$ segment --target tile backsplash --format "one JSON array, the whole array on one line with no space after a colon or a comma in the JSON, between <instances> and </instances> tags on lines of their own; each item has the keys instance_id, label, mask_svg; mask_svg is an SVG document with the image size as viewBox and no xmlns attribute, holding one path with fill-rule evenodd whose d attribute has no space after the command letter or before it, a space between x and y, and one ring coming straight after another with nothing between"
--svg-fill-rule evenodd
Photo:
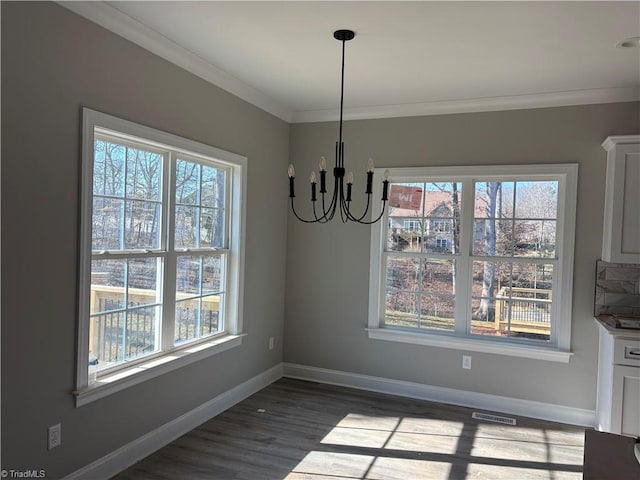
<instances>
[{"instance_id":1,"label":"tile backsplash","mask_svg":"<svg viewBox=\"0 0 640 480\"><path fill-rule=\"evenodd\" d=\"M640 316L640 264L631 264L609 263L599 260L596 266L595 316L606 313L607 314L614 314Z\"/></svg>"}]
</instances>

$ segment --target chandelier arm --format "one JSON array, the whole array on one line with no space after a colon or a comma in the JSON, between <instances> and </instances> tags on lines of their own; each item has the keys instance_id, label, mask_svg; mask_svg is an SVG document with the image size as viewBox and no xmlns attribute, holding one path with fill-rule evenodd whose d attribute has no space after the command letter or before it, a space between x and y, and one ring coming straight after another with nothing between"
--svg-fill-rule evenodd
<instances>
[{"instance_id":1,"label":"chandelier arm","mask_svg":"<svg viewBox=\"0 0 640 480\"><path fill-rule=\"evenodd\" d=\"M364 212L362 216L358 218L354 215L351 212L348 204L344 205L345 212L349 220L356 223L362 223L362 220L368 211L369 206Z\"/></svg>"},{"instance_id":2,"label":"chandelier arm","mask_svg":"<svg viewBox=\"0 0 640 480\"><path fill-rule=\"evenodd\" d=\"M371 196L369 193L367 196L367 204L365 209L360 217L356 218L353 220L359 223L362 223L362 221L369 211L371 202Z\"/></svg>"},{"instance_id":3,"label":"chandelier arm","mask_svg":"<svg viewBox=\"0 0 640 480\"><path fill-rule=\"evenodd\" d=\"M344 195L344 187L343 178L340 178L340 206L341 222L346 223L350 220L350 216L348 211L348 207L346 203L346 199Z\"/></svg>"},{"instance_id":4,"label":"chandelier arm","mask_svg":"<svg viewBox=\"0 0 640 480\"><path fill-rule=\"evenodd\" d=\"M291 208L294 214L299 221L301 221L305 223L319 223L319 221L317 220L308 220L303 218L299 216L295 209L294 202L293 198L291 198Z\"/></svg>"},{"instance_id":5,"label":"chandelier arm","mask_svg":"<svg viewBox=\"0 0 640 480\"><path fill-rule=\"evenodd\" d=\"M317 213L316 212L316 202L312 202L313 208L313 212L315 220L315 222L320 223L326 223L326 221L323 222L323 217L318 217Z\"/></svg>"},{"instance_id":6,"label":"chandelier arm","mask_svg":"<svg viewBox=\"0 0 640 480\"><path fill-rule=\"evenodd\" d=\"M378 216L374 219L370 221L359 221L358 223L366 225L370 225L376 223L381 219L385 212L385 209L387 201L383 201L383 202L381 210Z\"/></svg>"}]
</instances>

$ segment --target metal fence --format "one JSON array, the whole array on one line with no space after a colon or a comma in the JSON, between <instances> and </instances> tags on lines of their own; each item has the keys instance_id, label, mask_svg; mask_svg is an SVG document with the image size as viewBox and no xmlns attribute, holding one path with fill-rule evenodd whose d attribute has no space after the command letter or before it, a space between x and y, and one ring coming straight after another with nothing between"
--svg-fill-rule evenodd
<instances>
[{"instance_id":1,"label":"metal fence","mask_svg":"<svg viewBox=\"0 0 640 480\"><path fill-rule=\"evenodd\" d=\"M145 307L145 303L131 304L126 312L122 310L121 301L107 298L98 298L96 310L104 313L92 317L91 340L90 348L92 356L97 359L99 365L111 364L138 357L154 351L160 346L156 344L158 336L156 332L160 325L159 312L160 308L155 306ZM198 308L182 307L180 317L176 318L175 343L180 343L209 335L218 331L218 311L208 310L200 312Z\"/></svg>"}]
</instances>

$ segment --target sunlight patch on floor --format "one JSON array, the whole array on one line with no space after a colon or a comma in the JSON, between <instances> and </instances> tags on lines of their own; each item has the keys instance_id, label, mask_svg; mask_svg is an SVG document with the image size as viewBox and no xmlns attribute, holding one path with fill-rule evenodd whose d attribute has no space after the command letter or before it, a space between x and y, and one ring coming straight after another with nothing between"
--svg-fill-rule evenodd
<instances>
[{"instance_id":1,"label":"sunlight patch on floor","mask_svg":"<svg viewBox=\"0 0 640 480\"><path fill-rule=\"evenodd\" d=\"M533 469L507 466L495 465L478 464L470 463L467 469L467 478L480 479L503 480L512 480L516 479L525 480L582 480L582 472L573 472L553 470Z\"/></svg>"},{"instance_id":2,"label":"sunlight patch on floor","mask_svg":"<svg viewBox=\"0 0 640 480\"><path fill-rule=\"evenodd\" d=\"M403 480L420 478L420 472L428 472L428 480L448 479L451 466L448 462L437 462L422 460L394 458L327 452L311 451L283 480Z\"/></svg>"},{"instance_id":3,"label":"sunlight patch on floor","mask_svg":"<svg viewBox=\"0 0 640 480\"><path fill-rule=\"evenodd\" d=\"M292 471L292 473L301 474L310 474L319 475L328 474L332 476L348 479L363 479L371 466L375 458L374 456L330 452L310 451L304 458ZM290 480L295 477L286 476L286 480Z\"/></svg>"},{"instance_id":4,"label":"sunlight patch on floor","mask_svg":"<svg viewBox=\"0 0 640 480\"><path fill-rule=\"evenodd\" d=\"M325 435L318 446L319 450L310 451L288 475L284 480L386 480L470 478L500 480L526 479L577 480L581 479L582 445L564 431L496 424L470 423L433 418L380 416L350 413Z\"/></svg>"}]
</instances>

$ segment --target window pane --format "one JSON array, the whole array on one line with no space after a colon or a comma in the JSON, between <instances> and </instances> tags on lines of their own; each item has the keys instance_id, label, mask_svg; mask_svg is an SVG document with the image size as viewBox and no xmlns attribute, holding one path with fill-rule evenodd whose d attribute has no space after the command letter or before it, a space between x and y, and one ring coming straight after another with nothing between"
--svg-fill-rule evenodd
<instances>
[{"instance_id":1,"label":"window pane","mask_svg":"<svg viewBox=\"0 0 640 480\"><path fill-rule=\"evenodd\" d=\"M197 223L199 219L199 207L177 206L176 208L175 225L175 248L193 248L197 247L196 242Z\"/></svg>"},{"instance_id":2,"label":"window pane","mask_svg":"<svg viewBox=\"0 0 640 480\"><path fill-rule=\"evenodd\" d=\"M558 181L533 181L531 182L516 182L516 218L543 219L557 219L557 213Z\"/></svg>"},{"instance_id":3,"label":"window pane","mask_svg":"<svg viewBox=\"0 0 640 480\"><path fill-rule=\"evenodd\" d=\"M419 289L419 273L418 269L419 265L419 260L415 258L389 257L387 263L387 289L391 289L410 290L414 291Z\"/></svg>"},{"instance_id":4,"label":"window pane","mask_svg":"<svg viewBox=\"0 0 640 480\"><path fill-rule=\"evenodd\" d=\"M451 219L460 214L460 207L462 199L461 194L461 183L438 182L440 183L426 183L426 194L424 217L447 218Z\"/></svg>"},{"instance_id":5,"label":"window pane","mask_svg":"<svg viewBox=\"0 0 640 480\"><path fill-rule=\"evenodd\" d=\"M133 148L127 148L127 165L126 198L134 198L159 201L161 198L161 179L162 155L155 153Z\"/></svg>"},{"instance_id":6,"label":"window pane","mask_svg":"<svg viewBox=\"0 0 640 480\"><path fill-rule=\"evenodd\" d=\"M158 280L159 258L147 258L143 259L128 260L128 277L127 302L129 308L152 304L161 303L162 299Z\"/></svg>"},{"instance_id":7,"label":"window pane","mask_svg":"<svg viewBox=\"0 0 640 480\"><path fill-rule=\"evenodd\" d=\"M226 174L224 170L219 169L204 165L202 167L202 182L201 205L207 207L223 209L225 205L225 178Z\"/></svg>"},{"instance_id":8,"label":"window pane","mask_svg":"<svg viewBox=\"0 0 640 480\"><path fill-rule=\"evenodd\" d=\"M481 335L500 335L499 328L496 327L496 298L472 298L472 312L471 333ZM497 317L501 317L499 313Z\"/></svg>"},{"instance_id":9,"label":"window pane","mask_svg":"<svg viewBox=\"0 0 640 480\"><path fill-rule=\"evenodd\" d=\"M199 332L199 336L202 337L216 333L221 330L220 308L221 300L221 296L208 296L202 298L201 307L201 316Z\"/></svg>"},{"instance_id":10,"label":"window pane","mask_svg":"<svg viewBox=\"0 0 640 480\"><path fill-rule=\"evenodd\" d=\"M491 218L508 219L513 218L514 192L514 182L475 182L474 215L477 218Z\"/></svg>"},{"instance_id":11,"label":"window pane","mask_svg":"<svg viewBox=\"0 0 640 480\"><path fill-rule=\"evenodd\" d=\"M427 234L423 243L423 251L427 252L446 253L459 253L459 238L458 231L454 232L454 219L426 219L425 221Z\"/></svg>"},{"instance_id":12,"label":"window pane","mask_svg":"<svg viewBox=\"0 0 640 480\"><path fill-rule=\"evenodd\" d=\"M133 200L126 200L125 225L125 249L157 249L160 245L160 220L161 208L159 203Z\"/></svg>"},{"instance_id":13,"label":"window pane","mask_svg":"<svg viewBox=\"0 0 640 480\"><path fill-rule=\"evenodd\" d=\"M202 293L207 294L220 292L222 288L222 258L219 256L203 257L202 286Z\"/></svg>"},{"instance_id":14,"label":"window pane","mask_svg":"<svg viewBox=\"0 0 640 480\"><path fill-rule=\"evenodd\" d=\"M206 208L201 208L200 231L200 247L223 247L224 223L223 211Z\"/></svg>"},{"instance_id":15,"label":"window pane","mask_svg":"<svg viewBox=\"0 0 640 480\"><path fill-rule=\"evenodd\" d=\"M126 335L125 360L130 360L153 352L157 350L156 339L157 321L158 323L160 307L145 307L143 308L138 308L127 311L127 328Z\"/></svg>"},{"instance_id":16,"label":"window pane","mask_svg":"<svg viewBox=\"0 0 640 480\"><path fill-rule=\"evenodd\" d=\"M390 218L390 226L387 231L387 249L393 251L411 251L416 252L421 250L420 246L422 239L422 219L397 217L399 218Z\"/></svg>"},{"instance_id":17,"label":"window pane","mask_svg":"<svg viewBox=\"0 0 640 480\"><path fill-rule=\"evenodd\" d=\"M200 298L178 301L176 302L175 325L175 344L180 343L197 338L197 331L200 313Z\"/></svg>"},{"instance_id":18,"label":"window pane","mask_svg":"<svg viewBox=\"0 0 640 480\"><path fill-rule=\"evenodd\" d=\"M129 310L124 312L107 313L90 318L90 352L89 359L90 363L96 364L97 370L102 370L128 360L152 353L158 350L157 337L157 332L159 317L159 307L147 307Z\"/></svg>"},{"instance_id":19,"label":"window pane","mask_svg":"<svg viewBox=\"0 0 640 480\"><path fill-rule=\"evenodd\" d=\"M123 222L124 201L119 199L115 199L99 197L94 197L93 202L92 225L92 248L94 251L109 250L117 250L121 248L121 241Z\"/></svg>"},{"instance_id":20,"label":"window pane","mask_svg":"<svg viewBox=\"0 0 640 480\"><path fill-rule=\"evenodd\" d=\"M201 257L193 256L180 256L177 261L176 280L176 291L177 299L181 299L186 297L190 297L200 294L200 285Z\"/></svg>"},{"instance_id":21,"label":"window pane","mask_svg":"<svg viewBox=\"0 0 640 480\"><path fill-rule=\"evenodd\" d=\"M181 204L187 204L196 205L200 204L200 166L199 164L183 160L177 160L176 165L176 194L175 192L176 203Z\"/></svg>"},{"instance_id":22,"label":"window pane","mask_svg":"<svg viewBox=\"0 0 640 480\"><path fill-rule=\"evenodd\" d=\"M430 293L449 294L454 294L454 262L451 260L439 260L431 259L421 261L422 269L422 290Z\"/></svg>"},{"instance_id":23,"label":"window pane","mask_svg":"<svg viewBox=\"0 0 640 480\"><path fill-rule=\"evenodd\" d=\"M506 220L494 219L476 219L474 222L474 242L473 255L498 256L512 256L514 251L513 230L513 221L510 219Z\"/></svg>"},{"instance_id":24,"label":"window pane","mask_svg":"<svg viewBox=\"0 0 640 480\"><path fill-rule=\"evenodd\" d=\"M473 272L472 295L475 297L495 297L501 288L510 286L511 267L509 263L484 262L476 261L473 264Z\"/></svg>"},{"instance_id":25,"label":"window pane","mask_svg":"<svg viewBox=\"0 0 640 480\"><path fill-rule=\"evenodd\" d=\"M477 275L474 275L474 298L472 304L473 315L471 332L477 334L502 336L541 341L549 341L551 333L551 302L553 265L517 263L495 265L495 288L487 291L476 282ZM478 266L474 265L474 273L481 268L491 267L491 262L475 262Z\"/></svg>"},{"instance_id":26,"label":"window pane","mask_svg":"<svg viewBox=\"0 0 640 480\"><path fill-rule=\"evenodd\" d=\"M555 244L556 222L549 220L544 221L524 220L515 220L514 229L515 248L514 252L516 256L533 257L542 257L551 258L555 257Z\"/></svg>"},{"instance_id":27,"label":"window pane","mask_svg":"<svg viewBox=\"0 0 640 480\"><path fill-rule=\"evenodd\" d=\"M396 291L386 293L386 305L385 322L387 325L407 327L418 327L418 295Z\"/></svg>"},{"instance_id":28,"label":"window pane","mask_svg":"<svg viewBox=\"0 0 640 480\"><path fill-rule=\"evenodd\" d=\"M520 263L514 263L512 275L512 288L515 289L534 289L537 295L532 298L545 299L550 298L553 278L553 265Z\"/></svg>"},{"instance_id":29,"label":"window pane","mask_svg":"<svg viewBox=\"0 0 640 480\"><path fill-rule=\"evenodd\" d=\"M93 260L91 263L91 294L90 313L103 312L124 308L125 302L125 260Z\"/></svg>"},{"instance_id":30,"label":"window pane","mask_svg":"<svg viewBox=\"0 0 640 480\"><path fill-rule=\"evenodd\" d=\"M98 371L112 366L121 360L122 356L123 336L123 327L126 313L122 312L107 313L91 317L89 333L90 337L89 342L89 363L96 365Z\"/></svg>"},{"instance_id":31,"label":"window pane","mask_svg":"<svg viewBox=\"0 0 640 480\"><path fill-rule=\"evenodd\" d=\"M420 327L432 329L454 331L455 321L454 306L455 304L454 297L450 296L421 295L420 300Z\"/></svg>"},{"instance_id":32,"label":"window pane","mask_svg":"<svg viewBox=\"0 0 640 480\"><path fill-rule=\"evenodd\" d=\"M404 216L415 217L423 217L423 199L424 183L420 182L414 183L394 183L390 185L389 194L389 205L388 217L400 217Z\"/></svg>"},{"instance_id":33,"label":"window pane","mask_svg":"<svg viewBox=\"0 0 640 480\"><path fill-rule=\"evenodd\" d=\"M94 141L93 187L93 191L94 195L100 195L124 197L125 146L115 144L101 140Z\"/></svg>"}]
</instances>

